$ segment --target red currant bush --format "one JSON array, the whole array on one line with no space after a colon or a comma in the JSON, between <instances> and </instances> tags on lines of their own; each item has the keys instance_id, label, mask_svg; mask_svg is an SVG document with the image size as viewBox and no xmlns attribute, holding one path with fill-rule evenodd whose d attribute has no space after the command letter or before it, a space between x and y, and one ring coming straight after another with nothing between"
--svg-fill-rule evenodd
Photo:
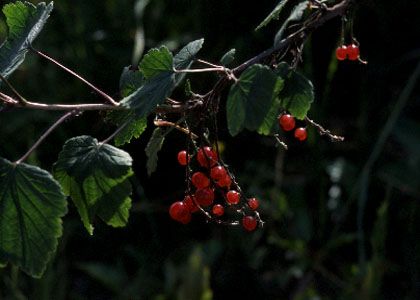
<instances>
[{"instance_id":1,"label":"red currant bush","mask_svg":"<svg viewBox=\"0 0 420 300\"><path fill-rule=\"evenodd\" d=\"M213 180L217 181L226 177L227 176L227 172L225 168L221 166L216 166L211 169L210 176Z\"/></svg>"},{"instance_id":2,"label":"red currant bush","mask_svg":"<svg viewBox=\"0 0 420 300\"><path fill-rule=\"evenodd\" d=\"M218 161L218 157L216 153L209 147L208 146L199 149L197 155L197 160L200 166L208 168L216 165Z\"/></svg>"},{"instance_id":3,"label":"red currant bush","mask_svg":"<svg viewBox=\"0 0 420 300\"><path fill-rule=\"evenodd\" d=\"M179 152L177 156L178 163L183 166L186 166L188 162L188 156L186 151L184 150L183 150Z\"/></svg>"},{"instance_id":4,"label":"red currant bush","mask_svg":"<svg viewBox=\"0 0 420 300\"><path fill-rule=\"evenodd\" d=\"M224 208L221 204L218 204L214 205L212 209L212 213L216 216L220 217L221 216L224 214Z\"/></svg>"},{"instance_id":5,"label":"red currant bush","mask_svg":"<svg viewBox=\"0 0 420 300\"><path fill-rule=\"evenodd\" d=\"M250 209L255 210L257 210L259 206L259 202L258 199L254 198L250 198L248 201L248 207L249 205Z\"/></svg>"},{"instance_id":6,"label":"red currant bush","mask_svg":"<svg viewBox=\"0 0 420 300\"><path fill-rule=\"evenodd\" d=\"M190 222L191 218L191 213L189 209L185 203L181 201L176 201L178 202L175 202L170 206L169 213L172 219L173 219L181 223L186 224Z\"/></svg>"},{"instance_id":7,"label":"red currant bush","mask_svg":"<svg viewBox=\"0 0 420 300\"><path fill-rule=\"evenodd\" d=\"M187 207L191 213L197 212L199 209L195 202L194 196L186 196L183 201L184 203Z\"/></svg>"},{"instance_id":8,"label":"red currant bush","mask_svg":"<svg viewBox=\"0 0 420 300\"><path fill-rule=\"evenodd\" d=\"M347 51L348 59L354 61L359 59L360 52L359 47L355 44L354 43L349 46L348 45Z\"/></svg>"},{"instance_id":9,"label":"red currant bush","mask_svg":"<svg viewBox=\"0 0 420 300\"><path fill-rule=\"evenodd\" d=\"M230 204L238 204L240 201L240 193L234 190L230 190L226 195L226 201Z\"/></svg>"},{"instance_id":10,"label":"red currant bush","mask_svg":"<svg viewBox=\"0 0 420 300\"><path fill-rule=\"evenodd\" d=\"M191 180L193 185L198 189L202 189L208 187L210 184L210 180L204 173L200 172L195 172L192 176Z\"/></svg>"},{"instance_id":11,"label":"red currant bush","mask_svg":"<svg viewBox=\"0 0 420 300\"><path fill-rule=\"evenodd\" d=\"M292 115L288 114L283 114L278 118L279 126L285 131L290 131L294 129L295 127L295 119Z\"/></svg>"},{"instance_id":12,"label":"red currant bush","mask_svg":"<svg viewBox=\"0 0 420 300\"><path fill-rule=\"evenodd\" d=\"M195 193L195 198L198 204L205 207L212 205L215 197L213 189L209 188L206 188L202 189L198 189Z\"/></svg>"}]
</instances>

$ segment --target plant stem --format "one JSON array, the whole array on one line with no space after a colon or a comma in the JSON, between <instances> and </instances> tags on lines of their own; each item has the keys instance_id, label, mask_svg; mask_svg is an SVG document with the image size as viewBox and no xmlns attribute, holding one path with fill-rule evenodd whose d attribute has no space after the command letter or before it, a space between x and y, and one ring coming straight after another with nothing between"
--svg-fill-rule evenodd
<instances>
[{"instance_id":1,"label":"plant stem","mask_svg":"<svg viewBox=\"0 0 420 300\"><path fill-rule=\"evenodd\" d=\"M73 115L77 113L77 112L78 111L74 110L70 112L68 112L59 118L52 126L48 128L45 132L34 144L21 158L16 161L15 160L15 164L20 164L21 162L26 160L29 156L46 138L50 133L62 123Z\"/></svg>"},{"instance_id":2,"label":"plant stem","mask_svg":"<svg viewBox=\"0 0 420 300\"><path fill-rule=\"evenodd\" d=\"M213 72L225 72L227 69L223 67L213 67L215 68L210 68L192 69L183 69L179 70L175 69L173 70L177 73L196 73Z\"/></svg>"},{"instance_id":3,"label":"plant stem","mask_svg":"<svg viewBox=\"0 0 420 300\"><path fill-rule=\"evenodd\" d=\"M107 138L101 142L99 143L101 144L105 144L109 142L111 140L127 126L134 118L135 117L132 117L127 120L115 130L115 132L113 133Z\"/></svg>"},{"instance_id":4,"label":"plant stem","mask_svg":"<svg viewBox=\"0 0 420 300\"><path fill-rule=\"evenodd\" d=\"M31 47L30 49L35 52L35 53L48 60L57 66L61 68L81 81L87 85L95 91L106 100L110 103L115 106L119 105L118 104L113 98L101 90L85 79L75 72L68 68L63 65L49 56Z\"/></svg>"},{"instance_id":5,"label":"plant stem","mask_svg":"<svg viewBox=\"0 0 420 300\"><path fill-rule=\"evenodd\" d=\"M0 74L0 78L3 82L7 83L6 84L12 91L16 96L21 104L24 105L27 103L27 100L22 96L17 91L13 86L4 76Z\"/></svg>"}]
</instances>

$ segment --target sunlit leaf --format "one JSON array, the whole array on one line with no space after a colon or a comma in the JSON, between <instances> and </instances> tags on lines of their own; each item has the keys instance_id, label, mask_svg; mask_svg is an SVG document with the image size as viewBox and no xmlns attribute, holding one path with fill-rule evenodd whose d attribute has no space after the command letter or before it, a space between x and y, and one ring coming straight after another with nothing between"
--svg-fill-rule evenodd
<instances>
[{"instance_id":1,"label":"sunlit leaf","mask_svg":"<svg viewBox=\"0 0 420 300\"><path fill-rule=\"evenodd\" d=\"M42 2L36 6L28 2L17 1L17 2L6 4L3 8L3 12L6 17L6 21L9 31L8 37L0 47L0 73L5 77L9 76L24 61L28 48L42 30L53 8L53 2L51 2L47 5Z\"/></svg>"},{"instance_id":2,"label":"sunlit leaf","mask_svg":"<svg viewBox=\"0 0 420 300\"><path fill-rule=\"evenodd\" d=\"M15 164L0 157L0 265L4 265L8 262L15 264L31 276L38 277L42 275L58 244L58 239L62 234L62 217L67 213L67 202L60 186L48 172L37 167L23 163Z\"/></svg>"},{"instance_id":3,"label":"sunlit leaf","mask_svg":"<svg viewBox=\"0 0 420 300\"><path fill-rule=\"evenodd\" d=\"M101 144L95 139L89 136L79 136L68 140L63 147L58 159L54 166L54 175L61 184L66 195L70 196L78 209L79 213L84 224L89 233L93 234L93 221L96 215L109 225L116 227L124 226L128 220L129 210L131 203L129 195L131 194L131 186L127 179L133 174L131 168L132 160L129 154L122 150L107 144Z\"/></svg>"},{"instance_id":4,"label":"sunlit leaf","mask_svg":"<svg viewBox=\"0 0 420 300\"><path fill-rule=\"evenodd\" d=\"M162 73L173 73L173 67L174 59L171 53L166 46L163 46L158 49L154 48L148 51L148 52L143 58L139 65L140 70L144 75L147 80L153 77Z\"/></svg>"}]
</instances>

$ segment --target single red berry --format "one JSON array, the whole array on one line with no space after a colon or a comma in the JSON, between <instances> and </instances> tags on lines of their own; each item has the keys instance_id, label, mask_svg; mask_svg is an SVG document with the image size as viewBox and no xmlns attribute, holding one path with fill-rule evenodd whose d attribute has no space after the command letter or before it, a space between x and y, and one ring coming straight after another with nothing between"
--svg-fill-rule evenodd
<instances>
[{"instance_id":1,"label":"single red berry","mask_svg":"<svg viewBox=\"0 0 420 300\"><path fill-rule=\"evenodd\" d=\"M195 172L192 176L191 180L193 185L198 189L202 189L207 187L210 185L210 181L209 179L204 173L200 172Z\"/></svg>"},{"instance_id":2,"label":"single red berry","mask_svg":"<svg viewBox=\"0 0 420 300\"><path fill-rule=\"evenodd\" d=\"M303 141L306 140L307 136L307 133L306 128L302 127L298 128L297 128L294 133L295 138L299 140L299 141Z\"/></svg>"},{"instance_id":3,"label":"single red berry","mask_svg":"<svg viewBox=\"0 0 420 300\"><path fill-rule=\"evenodd\" d=\"M186 151L184 150L183 150L179 152L177 156L177 159L180 165L185 166L187 165L187 158L188 160L187 156L188 156Z\"/></svg>"},{"instance_id":4,"label":"single red berry","mask_svg":"<svg viewBox=\"0 0 420 300\"><path fill-rule=\"evenodd\" d=\"M215 166L217 164L218 158L217 154L209 147L203 147L198 150L197 156L197 160L200 165L200 166L208 168L211 167Z\"/></svg>"},{"instance_id":5,"label":"single red berry","mask_svg":"<svg viewBox=\"0 0 420 300\"><path fill-rule=\"evenodd\" d=\"M217 180L217 185L221 187L225 187L230 188L232 180L231 179L229 175L227 173L226 176L218 181Z\"/></svg>"},{"instance_id":6,"label":"single red berry","mask_svg":"<svg viewBox=\"0 0 420 300\"><path fill-rule=\"evenodd\" d=\"M240 200L240 193L234 190L230 190L226 195L226 201L230 204L238 204Z\"/></svg>"},{"instance_id":7,"label":"single red berry","mask_svg":"<svg viewBox=\"0 0 420 300\"><path fill-rule=\"evenodd\" d=\"M218 204L217 204L213 206L212 210L213 214L220 217L221 216L224 214L224 207L222 205Z\"/></svg>"},{"instance_id":8,"label":"single red berry","mask_svg":"<svg viewBox=\"0 0 420 300\"><path fill-rule=\"evenodd\" d=\"M242 225L247 231L251 231L255 230L255 229L257 225L257 220L252 216L244 216L242 220Z\"/></svg>"},{"instance_id":9,"label":"single red berry","mask_svg":"<svg viewBox=\"0 0 420 300\"><path fill-rule=\"evenodd\" d=\"M214 200L214 191L210 188L206 188L202 189L198 189L195 193L195 195L194 195L197 202L200 206L206 207L212 205Z\"/></svg>"},{"instance_id":10,"label":"single red berry","mask_svg":"<svg viewBox=\"0 0 420 300\"><path fill-rule=\"evenodd\" d=\"M292 115L288 114L284 114L280 116L278 120L280 127L285 131L291 131L295 126L295 119Z\"/></svg>"},{"instance_id":11,"label":"single red berry","mask_svg":"<svg viewBox=\"0 0 420 300\"><path fill-rule=\"evenodd\" d=\"M172 219L173 219L184 224L187 224L191 219L191 215L190 211L185 203L181 201L176 201L178 202L175 202L170 206L169 213Z\"/></svg>"},{"instance_id":12,"label":"single red berry","mask_svg":"<svg viewBox=\"0 0 420 300\"><path fill-rule=\"evenodd\" d=\"M360 54L360 52L359 47L355 44L351 44L351 45L347 47L347 51L348 59L353 61L358 59Z\"/></svg>"},{"instance_id":13,"label":"single red berry","mask_svg":"<svg viewBox=\"0 0 420 300\"><path fill-rule=\"evenodd\" d=\"M193 198L195 197L193 195L192 197L188 195L184 198L183 202L187 207L191 213L193 213L199 210L199 209L195 203Z\"/></svg>"},{"instance_id":14,"label":"single red berry","mask_svg":"<svg viewBox=\"0 0 420 300\"><path fill-rule=\"evenodd\" d=\"M347 47L348 46L343 45L339 46L336 50L336 58L341 61L346 59L348 54Z\"/></svg>"},{"instance_id":15,"label":"single red berry","mask_svg":"<svg viewBox=\"0 0 420 300\"><path fill-rule=\"evenodd\" d=\"M248 205L252 210L256 210L259 206L259 202L258 199L254 198L250 198L248 201Z\"/></svg>"},{"instance_id":16,"label":"single red berry","mask_svg":"<svg viewBox=\"0 0 420 300\"><path fill-rule=\"evenodd\" d=\"M210 172L210 176L213 180L217 181L223 178L227 175L227 172L225 168L221 166L215 166L217 167L213 167Z\"/></svg>"}]
</instances>

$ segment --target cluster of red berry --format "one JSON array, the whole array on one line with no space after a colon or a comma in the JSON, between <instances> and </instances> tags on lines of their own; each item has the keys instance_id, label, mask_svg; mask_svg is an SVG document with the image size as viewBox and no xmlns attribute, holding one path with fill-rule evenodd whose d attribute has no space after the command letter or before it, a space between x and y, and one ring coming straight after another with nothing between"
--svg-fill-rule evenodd
<instances>
[{"instance_id":1,"label":"cluster of red berry","mask_svg":"<svg viewBox=\"0 0 420 300\"><path fill-rule=\"evenodd\" d=\"M292 115L288 114L283 114L278 117L279 126L285 131L290 131L294 129L294 137L300 141L302 141L306 140L307 136L307 132L305 127L299 127L295 129L296 126L296 123L295 119Z\"/></svg>"},{"instance_id":2,"label":"cluster of red berry","mask_svg":"<svg viewBox=\"0 0 420 300\"><path fill-rule=\"evenodd\" d=\"M169 212L171 218L181 223L186 224L190 222L192 213L202 210L213 218L220 219L225 215L225 209L231 208L245 212L246 209L254 211L259 207L259 201L255 198L247 199L246 204L239 207L244 196L235 189L231 188L232 183L232 179L225 167L220 164L217 153L209 147L203 147L198 150L196 157L200 170L193 173L189 180L195 189L194 194L189 194L181 201L174 202L170 207ZM244 213L242 219L242 226L249 231L253 231L257 226L257 217L250 215ZM177 158L180 165L185 166L189 165L191 156L184 150L179 152Z\"/></svg>"},{"instance_id":3,"label":"cluster of red berry","mask_svg":"<svg viewBox=\"0 0 420 300\"><path fill-rule=\"evenodd\" d=\"M339 46L336 50L336 58L341 61L347 59L354 61L359 59L360 53L359 46L353 43L352 44L348 46L344 45Z\"/></svg>"}]
</instances>

